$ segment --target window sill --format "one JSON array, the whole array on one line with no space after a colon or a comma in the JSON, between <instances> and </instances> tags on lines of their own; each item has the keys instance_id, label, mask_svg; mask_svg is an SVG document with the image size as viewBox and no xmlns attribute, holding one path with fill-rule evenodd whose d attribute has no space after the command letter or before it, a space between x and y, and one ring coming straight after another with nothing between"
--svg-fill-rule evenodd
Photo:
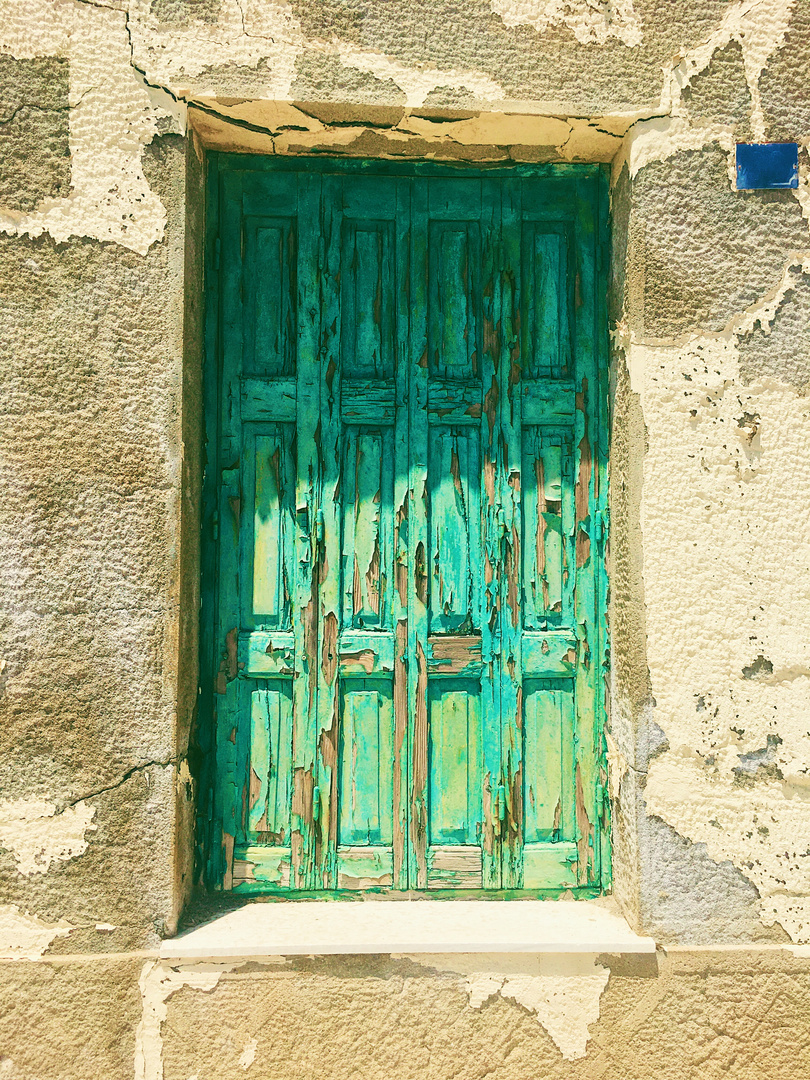
<instances>
[{"instance_id":1,"label":"window sill","mask_svg":"<svg viewBox=\"0 0 810 1080\"><path fill-rule=\"evenodd\" d=\"M433 954L446 953L655 953L655 940L635 934L611 901L553 901L517 900L497 902L449 900L374 900L357 902L315 901L248 903L163 943L160 955L163 960L222 960L297 955L417 953Z\"/></svg>"}]
</instances>

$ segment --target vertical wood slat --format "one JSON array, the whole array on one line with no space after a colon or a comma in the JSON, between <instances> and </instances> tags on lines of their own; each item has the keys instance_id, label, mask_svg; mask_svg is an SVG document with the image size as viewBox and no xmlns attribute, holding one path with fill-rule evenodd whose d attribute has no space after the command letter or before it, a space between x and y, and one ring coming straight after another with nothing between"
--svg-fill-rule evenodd
<instances>
[{"instance_id":1,"label":"vertical wood slat","mask_svg":"<svg viewBox=\"0 0 810 1080\"><path fill-rule=\"evenodd\" d=\"M241 439L240 405L238 389L242 360L242 263L239 257L242 242L241 177L229 172L222 180L223 210L221 225L222 246L225 256L221 278L222 356L221 391L226 407L221 408L218 452L219 586L216 646L219 662L215 685L218 797L215 801L216 830L219 834L219 877L225 890L231 888L233 869L233 850L239 830L243 779L239 777L237 744L240 719L240 690L237 665L240 583L239 539L241 519L240 445Z\"/></svg>"},{"instance_id":2,"label":"vertical wood slat","mask_svg":"<svg viewBox=\"0 0 810 1080\"><path fill-rule=\"evenodd\" d=\"M342 689L341 717L340 808L338 839L340 845L378 845L391 846L393 842L393 753L394 731L393 702L389 686L379 680L348 679Z\"/></svg>"},{"instance_id":3,"label":"vertical wood slat","mask_svg":"<svg viewBox=\"0 0 810 1080\"><path fill-rule=\"evenodd\" d=\"M315 738L310 717L316 712L318 699L317 636L318 581L316 560L315 519L319 496L318 484L319 464L317 439L320 405L319 363L321 288L315 269L318 265L320 238L319 217L321 198L321 177L317 174L299 174L297 195L299 260L297 318L298 358L296 412L295 577L293 622L296 672L293 687L293 772L291 882L293 888L313 888L316 882L315 859L316 824L313 819L313 794L315 786Z\"/></svg>"},{"instance_id":4,"label":"vertical wood slat","mask_svg":"<svg viewBox=\"0 0 810 1080\"><path fill-rule=\"evenodd\" d=\"M218 153L209 156L206 202L205 272L205 375L202 385L204 400L203 437L203 459L206 463L203 472L201 517L202 530L199 646L200 658L200 702L203 710L208 709L210 722L198 724L198 736L202 759L199 780L198 834L205 857L202 876L205 886L212 889L222 888L222 875L219 864L221 829L218 786L218 760L216 702L215 688L219 661L218 591L219 443L220 380L219 369L221 323L220 270L216 256L221 246L220 227L220 161Z\"/></svg>"},{"instance_id":5,"label":"vertical wood slat","mask_svg":"<svg viewBox=\"0 0 810 1080\"><path fill-rule=\"evenodd\" d=\"M428 630L428 523L427 518L428 406L428 244L428 182L421 177L411 180L410 291L411 337L409 353L409 388L408 595L408 698L413 704L413 720L409 730L410 791L408 880L411 888L427 888L428 762L428 686L426 657Z\"/></svg>"},{"instance_id":6,"label":"vertical wood slat","mask_svg":"<svg viewBox=\"0 0 810 1080\"><path fill-rule=\"evenodd\" d=\"M598 485L598 474L595 467L595 422L597 415L598 374L596 368L597 352L595 250L596 228L593 203L594 185L578 183L575 223L576 247L577 311L574 352L576 358L575 381L577 389L574 431L575 561L574 621L578 640L575 685L576 731L575 762L575 809L578 858L577 879L580 885L595 884L599 877L599 849L596 814L599 746L598 696L602 677L597 616L597 588L594 571Z\"/></svg>"},{"instance_id":7,"label":"vertical wood slat","mask_svg":"<svg viewBox=\"0 0 810 1080\"><path fill-rule=\"evenodd\" d=\"M594 704L596 714L595 751L597 759L597 794L600 790L605 794L597 811L599 826L599 883L603 890L609 890L612 884L611 801L607 796L608 790L606 727L608 717L610 686L610 642L608 604L609 538L608 475L610 429L608 407L609 389L607 289L603 287L610 269L609 210L609 192L606 177L598 174L594 181L596 210L596 272L597 290L594 332L595 339L596 395L594 414L597 431L596 448L596 510L600 527L595 538L594 570L597 575L597 633L596 652L601 684L597 689L597 699Z\"/></svg>"},{"instance_id":8,"label":"vertical wood slat","mask_svg":"<svg viewBox=\"0 0 810 1080\"><path fill-rule=\"evenodd\" d=\"M500 185L500 224L501 246L497 282L499 310L498 341L501 357L499 370L501 407L499 417L503 458L499 472L498 497L503 510L502 566L500 578L501 633L502 639L499 670L502 773L501 783L506 804L501 836L502 860L501 883L503 888L520 888L523 883L524 808L523 701L522 637L524 624L521 581L523 564L522 485L522 365L520 316L523 283L520 271L521 239L522 186L520 180L509 178Z\"/></svg>"},{"instance_id":9,"label":"vertical wood slat","mask_svg":"<svg viewBox=\"0 0 810 1080\"><path fill-rule=\"evenodd\" d=\"M480 590L480 616L482 660L481 681L482 769L481 817L482 886L493 890L501 886L505 818L500 810L504 776L503 761L501 682L500 673L503 645L503 608L500 583L503 573L503 511L499 477L502 470L503 450L501 415L501 374L504 357L499 329L502 321L500 276L501 256L501 213L499 184L482 179L480 224L481 240L481 411L477 434L481 456L479 521L483 557L476 560L477 583Z\"/></svg>"},{"instance_id":10,"label":"vertical wood slat","mask_svg":"<svg viewBox=\"0 0 810 1080\"><path fill-rule=\"evenodd\" d=\"M319 801L317 829L316 888L335 888L337 874L338 786L338 760L340 713L338 646L341 618L340 573L340 507L343 496L343 481L341 473L343 428L340 408L342 374L340 360L341 321L340 294L342 216L344 177L326 175L323 179L323 193L320 208L321 245L317 272L321 285L319 356L320 411L317 438L319 455L320 487L315 528L315 555L318 590L316 639L317 705L315 712L316 772Z\"/></svg>"},{"instance_id":11,"label":"vertical wood slat","mask_svg":"<svg viewBox=\"0 0 810 1080\"><path fill-rule=\"evenodd\" d=\"M409 652L409 614L413 584L409 520L412 510L409 469L409 410L411 375L409 318L411 289L410 268L411 202L412 181L406 176L396 180L394 238L395 292L395 420L392 464L393 468L392 579L389 584L394 635L394 670L393 693L394 723L393 772L393 885L400 890L408 887L408 825L410 806L411 747L408 673L414 666L414 657Z\"/></svg>"}]
</instances>

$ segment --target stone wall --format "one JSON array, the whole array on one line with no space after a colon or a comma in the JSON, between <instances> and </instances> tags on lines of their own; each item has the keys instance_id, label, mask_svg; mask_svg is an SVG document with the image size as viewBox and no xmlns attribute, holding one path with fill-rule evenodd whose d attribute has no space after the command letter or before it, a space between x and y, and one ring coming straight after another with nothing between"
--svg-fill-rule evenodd
<instances>
[{"instance_id":1,"label":"stone wall","mask_svg":"<svg viewBox=\"0 0 810 1080\"><path fill-rule=\"evenodd\" d=\"M552 0L291 0L0 0L0 335L2 383L0 553L0 1078L102 1077L375 1076L793 1076L807 1049L810 921L810 438L810 92L810 0L619 0L614 4ZM502 958L341 959L175 968L155 960L159 938L174 931L192 885L199 532L202 188L207 147L265 152L495 161L601 160L612 164L611 780L616 898L630 921L662 945L653 963L594 957L583 967ZM732 176L735 141L799 140L801 185L793 192L736 192Z\"/></svg>"}]
</instances>

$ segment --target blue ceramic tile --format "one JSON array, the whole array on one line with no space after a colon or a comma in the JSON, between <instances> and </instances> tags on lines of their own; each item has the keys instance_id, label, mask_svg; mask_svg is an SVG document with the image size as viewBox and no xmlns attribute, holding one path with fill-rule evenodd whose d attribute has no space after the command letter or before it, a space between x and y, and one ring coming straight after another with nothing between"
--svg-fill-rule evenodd
<instances>
[{"instance_id":1,"label":"blue ceramic tile","mask_svg":"<svg viewBox=\"0 0 810 1080\"><path fill-rule=\"evenodd\" d=\"M764 143L762 144L737 144L736 151L737 189L777 189L798 187L798 143Z\"/></svg>"}]
</instances>

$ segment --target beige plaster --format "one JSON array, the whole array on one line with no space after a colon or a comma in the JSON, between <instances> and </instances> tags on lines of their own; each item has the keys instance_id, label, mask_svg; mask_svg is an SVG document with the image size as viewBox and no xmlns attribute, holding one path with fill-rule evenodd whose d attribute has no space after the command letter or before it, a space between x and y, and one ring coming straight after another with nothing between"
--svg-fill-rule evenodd
<instances>
[{"instance_id":1,"label":"beige plaster","mask_svg":"<svg viewBox=\"0 0 810 1080\"><path fill-rule=\"evenodd\" d=\"M42 956L56 938L68 935L73 928L63 920L52 924L20 910L16 905L0 905L0 960L31 960Z\"/></svg>"},{"instance_id":2,"label":"beige plaster","mask_svg":"<svg viewBox=\"0 0 810 1080\"><path fill-rule=\"evenodd\" d=\"M605 2L595 3L584 0L573 3L562 0L491 0L492 10L502 18L506 26L529 25L541 33L551 26L562 25L573 31L577 41L586 44L602 44L610 37L616 37L626 46L639 46L643 39L642 28L631 0L618 0L614 3Z\"/></svg>"},{"instance_id":3,"label":"beige plaster","mask_svg":"<svg viewBox=\"0 0 810 1080\"><path fill-rule=\"evenodd\" d=\"M59 811L54 803L43 800L0 800L0 847L13 852L18 873L25 876L46 873L53 862L79 858L88 848L87 833L98 828L92 823L97 808L80 801Z\"/></svg>"},{"instance_id":4,"label":"beige plaster","mask_svg":"<svg viewBox=\"0 0 810 1080\"><path fill-rule=\"evenodd\" d=\"M462 975L461 985L472 1008L478 1010L498 996L521 1006L534 1016L551 1038L565 1060L572 1061L586 1056L591 1025L598 1021L600 999L608 983L610 970L596 962L595 956L577 955L523 957L512 955L457 956L413 956L408 958L424 966Z\"/></svg>"}]
</instances>

